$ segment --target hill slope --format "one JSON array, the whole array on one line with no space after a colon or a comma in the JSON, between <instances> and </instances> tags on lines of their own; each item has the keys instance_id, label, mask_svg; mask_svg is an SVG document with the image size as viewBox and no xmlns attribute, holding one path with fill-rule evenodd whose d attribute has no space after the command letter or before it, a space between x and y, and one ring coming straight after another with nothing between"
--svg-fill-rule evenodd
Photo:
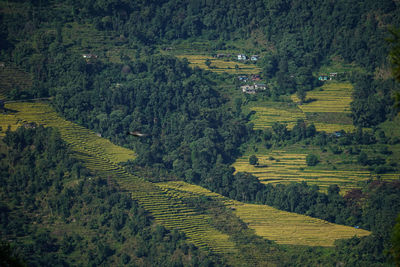
<instances>
[{"instance_id":1,"label":"hill slope","mask_svg":"<svg viewBox=\"0 0 400 267\"><path fill-rule=\"evenodd\" d=\"M59 117L50 106L44 103L8 103L5 108L12 110L12 114L6 115L1 115L1 125L4 129L9 125L20 125L24 122L34 122L59 129L62 137L71 147L78 158L82 159L87 168L117 182L122 189L131 193L132 197L142 206L153 215L156 221L170 229L178 229L186 234L189 240L197 246L210 250L216 253L228 254L237 253L236 245L229 236L216 229L209 224L210 216L200 213L186 204L180 199L183 191L210 196L221 199L237 210L236 214L246 222L259 234L269 239L275 240L279 243L302 245L333 246L333 241L339 238L347 238L355 234L362 236L369 232L327 223L321 220L311 219L305 216L279 211L266 206L245 204L231 201L207 190L180 182L180 184L153 184L127 172L119 163L134 158L134 153L130 150L114 145L107 140L84 128ZM278 218L282 221L288 222L288 224L271 228L271 232L265 230L271 227L269 223ZM310 229L298 236L294 235L292 227L296 228L296 226ZM324 237L318 233L317 229L327 229L335 234ZM252 218L251 213L259 214ZM173 190L179 193L174 195ZM270 218L271 213L276 214Z\"/></svg>"}]
</instances>

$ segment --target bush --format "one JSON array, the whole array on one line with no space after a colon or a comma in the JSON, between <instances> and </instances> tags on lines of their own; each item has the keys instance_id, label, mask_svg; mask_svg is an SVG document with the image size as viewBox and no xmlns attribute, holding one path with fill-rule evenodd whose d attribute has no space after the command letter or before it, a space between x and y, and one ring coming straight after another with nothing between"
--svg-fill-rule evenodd
<instances>
[{"instance_id":1,"label":"bush","mask_svg":"<svg viewBox=\"0 0 400 267\"><path fill-rule=\"evenodd\" d=\"M250 156L249 160L249 164L252 165L257 165L258 163L258 159L255 155L251 155L253 156Z\"/></svg>"},{"instance_id":2,"label":"bush","mask_svg":"<svg viewBox=\"0 0 400 267\"><path fill-rule=\"evenodd\" d=\"M317 156L313 154L309 154L308 156L307 154L306 160L306 164L309 166L314 166L318 164L319 162L319 160Z\"/></svg>"}]
</instances>

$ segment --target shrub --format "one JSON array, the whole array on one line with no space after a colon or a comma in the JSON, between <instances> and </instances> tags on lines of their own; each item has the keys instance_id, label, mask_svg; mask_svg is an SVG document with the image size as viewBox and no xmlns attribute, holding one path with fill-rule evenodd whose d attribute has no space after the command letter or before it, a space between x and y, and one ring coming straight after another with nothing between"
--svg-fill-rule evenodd
<instances>
[{"instance_id":1,"label":"shrub","mask_svg":"<svg viewBox=\"0 0 400 267\"><path fill-rule=\"evenodd\" d=\"M257 165L258 163L258 159L255 155L251 155L253 156L250 156L249 160L249 164L252 165Z\"/></svg>"},{"instance_id":2,"label":"shrub","mask_svg":"<svg viewBox=\"0 0 400 267\"><path fill-rule=\"evenodd\" d=\"M317 156L313 154L309 154L308 156L307 154L306 160L306 164L309 166L314 166L318 164L319 162L319 160Z\"/></svg>"}]
</instances>

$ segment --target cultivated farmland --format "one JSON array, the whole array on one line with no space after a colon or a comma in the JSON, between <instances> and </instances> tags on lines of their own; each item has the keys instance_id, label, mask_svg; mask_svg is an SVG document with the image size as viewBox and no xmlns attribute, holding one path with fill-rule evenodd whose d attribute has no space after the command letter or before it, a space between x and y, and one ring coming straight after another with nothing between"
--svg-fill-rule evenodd
<instances>
[{"instance_id":1,"label":"cultivated farmland","mask_svg":"<svg viewBox=\"0 0 400 267\"><path fill-rule=\"evenodd\" d=\"M287 125L290 130L296 123L298 119L305 119L305 114L301 110L295 109L288 110L269 107L262 107L256 106L258 107L251 107L250 110L257 112L253 115L252 120L255 129L262 129L270 127L276 122L288 124Z\"/></svg>"},{"instance_id":2,"label":"cultivated farmland","mask_svg":"<svg viewBox=\"0 0 400 267\"><path fill-rule=\"evenodd\" d=\"M197 67L219 73L225 72L231 74L257 74L261 72L260 68L253 64L246 64L239 62L229 60L217 59L210 56L202 55L194 55L186 54L184 55L177 55L177 57L181 59L186 58L190 64L188 64L192 67ZM210 68L205 64L206 60L210 60Z\"/></svg>"},{"instance_id":3,"label":"cultivated farmland","mask_svg":"<svg viewBox=\"0 0 400 267\"><path fill-rule=\"evenodd\" d=\"M270 240L273 240L280 244L319 246L333 246L335 240L343 238L349 238L355 235L360 236L370 235L369 231L358 229L351 227L334 224L318 219L313 218L303 215L281 211L269 206L252 204L247 204L231 200L201 187L183 182L167 182L157 184L172 196L176 198L188 198L201 195L220 200L229 208L233 210L235 214L245 222L249 228L254 229L257 234Z\"/></svg>"},{"instance_id":4,"label":"cultivated farmland","mask_svg":"<svg viewBox=\"0 0 400 267\"><path fill-rule=\"evenodd\" d=\"M372 177L370 172L358 170L335 170L308 168L306 164L306 158L307 154L288 152L280 150L270 151L268 154L258 154L256 155L259 160L259 165L257 166L249 165L249 156L244 156L238 159L233 166L234 166L237 172L247 172L251 173L257 177L264 183L269 184L297 182L305 181L309 184L316 184L323 190L327 189L328 186L332 184L338 184L341 188L343 192L356 187L358 183L366 181Z\"/></svg>"},{"instance_id":5,"label":"cultivated farmland","mask_svg":"<svg viewBox=\"0 0 400 267\"><path fill-rule=\"evenodd\" d=\"M251 121L254 125L254 129L259 129L270 128L275 122L287 124L288 129L292 129L296 123L298 119L302 119L309 123L313 123L318 131L324 131L330 133L337 131L344 130L347 132L350 132L354 130L354 126L350 124L329 123L323 122L316 122L308 120L305 113L298 109L281 109L272 107L264 106L255 106L248 109L256 113L252 116Z\"/></svg>"},{"instance_id":6,"label":"cultivated farmland","mask_svg":"<svg viewBox=\"0 0 400 267\"><path fill-rule=\"evenodd\" d=\"M283 106L279 107L272 103L267 102L257 103L247 109L257 112L252 117L252 122L256 130L271 127L275 122L288 124L287 125L290 130L293 127L298 119L303 119L309 123L313 123L318 131L324 131L330 133L337 131L344 130L347 132L355 131L348 114L350 114L350 104L352 100L351 96L352 90L352 86L350 83L328 82L320 88L307 93L307 101L296 108ZM295 94L290 97L295 102L300 102ZM327 116L330 120L324 120ZM328 114L329 116L323 115Z\"/></svg>"},{"instance_id":7,"label":"cultivated farmland","mask_svg":"<svg viewBox=\"0 0 400 267\"><path fill-rule=\"evenodd\" d=\"M335 112L350 113L350 104L352 101L352 85L349 83L327 82L319 89L307 92L307 98L310 102L298 106L304 112ZM292 95L292 100L297 103L299 100L296 95Z\"/></svg>"}]
</instances>

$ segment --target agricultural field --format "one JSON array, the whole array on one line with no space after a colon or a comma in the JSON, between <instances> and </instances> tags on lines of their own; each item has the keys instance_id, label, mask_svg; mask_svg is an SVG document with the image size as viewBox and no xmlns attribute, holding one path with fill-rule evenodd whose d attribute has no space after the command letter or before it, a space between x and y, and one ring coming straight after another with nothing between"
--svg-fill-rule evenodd
<instances>
[{"instance_id":1,"label":"agricultural field","mask_svg":"<svg viewBox=\"0 0 400 267\"><path fill-rule=\"evenodd\" d=\"M249 164L249 156L243 156L236 161L233 166L237 172L249 172L259 178L259 180L266 184L274 184L281 183L286 184L292 182L301 182L305 181L309 184L314 184L319 186L321 191L325 191L329 185L336 184L340 186L342 193L354 188L360 183L364 182L372 178L372 174L368 171L358 170L335 169L319 168L315 167L311 168L306 165L306 158L307 154L288 152L280 150L275 150L265 154L255 154L259 160L259 166L254 166Z\"/></svg>"},{"instance_id":2,"label":"agricultural field","mask_svg":"<svg viewBox=\"0 0 400 267\"><path fill-rule=\"evenodd\" d=\"M288 129L292 129L296 123L298 119L306 119L305 114L301 110L297 109L291 109L289 110L285 109L281 109L270 107L264 107L256 106L254 107L250 107L250 111L255 111L255 113L252 117L252 121L254 125L254 129L262 129L270 127L276 122L287 124Z\"/></svg>"},{"instance_id":3,"label":"agricultural field","mask_svg":"<svg viewBox=\"0 0 400 267\"><path fill-rule=\"evenodd\" d=\"M302 119L309 123L313 123L318 131L324 131L328 133L332 133L336 131L344 130L348 132L354 131L355 127L351 124L330 123L314 121L307 118L307 114L303 112L299 109L283 109L274 107L264 106L254 106L249 108L250 111L255 111L255 114L251 116L251 121L254 125L254 129L261 129L270 128L276 122L280 123L287 124L288 129L292 129L296 123L298 119Z\"/></svg>"},{"instance_id":4,"label":"agricultural field","mask_svg":"<svg viewBox=\"0 0 400 267\"><path fill-rule=\"evenodd\" d=\"M245 64L240 62L228 60L221 59L217 59L210 56L202 55L193 55L188 54L184 55L177 55L177 57L181 59L186 58L190 64L189 65L193 67L197 67L208 70L218 73L241 74L257 74L261 72L260 68L253 64ZM206 60L209 60L211 64L210 64L209 68L206 64Z\"/></svg>"},{"instance_id":5,"label":"agricultural field","mask_svg":"<svg viewBox=\"0 0 400 267\"><path fill-rule=\"evenodd\" d=\"M282 105L278 108L275 103L263 102L258 102L247 109L250 111L256 111L250 120L254 125L255 129L262 129L270 127L276 122L286 124L290 130L296 123L298 119L303 119L309 123L313 123L318 131L324 131L328 133L332 133L337 131L344 130L348 132L354 131L355 129L349 116L350 112L350 104L352 100L351 94L352 92L352 85L348 83L332 82L326 83L321 87L307 93L307 103L300 104L295 108ZM300 102L295 93L291 98L293 102Z\"/></svg>"},{"instance_id":6,"label":"agricultural field","mask_svg":"<svg viewBox=\"0 0 400 267\"><path fill-rule=\"evenodd\" d=\"M306 113L311 112L328 112L351 113L350 104L352 101L352 90L353 86L349 83L339 82L326 82L323 86L318 89L311 91L307 92L306 102L298 106L302 111ZM294 102L298 102L300 101L295 94L291 96Z\"/></svg>"},{"instance_id":7,"label":"agricultural field","mask_svg":"<svg viewBox=\"0 0 400 267\"><path fill-rule=\"evenodd\" d=\"M231 200L220 195L212 192L199 186L188 184L184 182L167 182L156 184L174 198L182 198L182 199L199 196L204 196L216 199L221 201L229 208L252 229L255 230L256 234L270 240L274 240L279 244L317 246L333 246L335 240L345 238L350 238L355 235L360 236L366 236L371 232L346 226L339 225L302 215L278 210L270 206L253 204L247 204Z\"/></svg>"}]
</instances>

